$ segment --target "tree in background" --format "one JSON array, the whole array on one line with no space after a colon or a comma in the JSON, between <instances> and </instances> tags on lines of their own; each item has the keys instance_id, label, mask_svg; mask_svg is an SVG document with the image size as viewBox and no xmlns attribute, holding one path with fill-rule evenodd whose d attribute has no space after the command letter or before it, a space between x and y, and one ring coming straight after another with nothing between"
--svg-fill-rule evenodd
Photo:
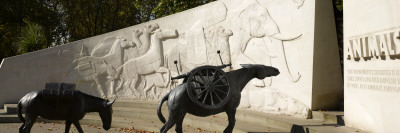
<instances>
[{"instance_id":1,"label":"tree in background","mask_svg":"<svg viewBox=\"0 0 400 133\"><path fill-rule=\"evenodd\" d=\"M4 0L0 2L0 60L6 57L14 56L22 53L62 44L102 34L127 27L186 10L216 0ZM33 27L27 22L35 23L35 27L41 27L41 37L45 37L42 42L36 44L40 46L34 46L24 44L20 44L22 39L28 39L27 32L23 31L24 27Z\"/></svg>"},{"instance_id":2,"label":"tree in background","mask_svg":"<svg viewBox=\"0 0 400 133\"><path fill-rule=\"evenodd\" d=\"M22 54L38 50L40 50L47 47L47 39L45 33L44 35L43 27L37 24L33 23L28 23L28 25L22 29L21 34L17 43L18 53L21 54Z\"/></svg>"},{"instance_id":3,"label":"tree in background","mask_svg":"<svg viewBox=\"0 0 400 133\"><path fill-rule=\"evenodd\" d=\"M68 42L82 39L102 34L119 29L134 25L143 22L140 21L137 9L135 7L135 1L127 0L59 0L61 4L62 8L63 23L65 23L68 34Z\"/></svg>"},{"instance_id":4,"label":"tree in background","mask_svg":"<svg viewBox=\"0 0 400 133\"><path fill-rule=\"evenodd\" d=\"M179 12L211 2L216 0L2 0L0 3L0 60L6 57L14 56L21 53L19 46L23 46L19 44L22 34L23 29L31 22L43 27L41 32L45 38L45 45L40 44L35 48L45 48L70 42L102 34L127 27ZM342 0L334 0L336 8L342 10Z\"/></svg>"},{"instance_id":5,"label":"tree in background","mask_svg":"<svg viewBox=\"0 0 400 133\"><path fill-rule=\"evenodd\" d=\"M159 0L158 5L154 8L152 12L159 18L159 17L163 17L169 15L186 10L201 5L211 2L215 1L217 0Z\"/></svg>"},{"instance_id":6,"label":"tree in background","mask_svg":"<svg viewBox=\"0 0 400 133\"><path fill-rule=\"evenodd\" d=\"M63 11L64 20L69 34L68 39L69 42L82 39L120 29L141 23L172 14L192 8L216 0L133 0L135 1L129 0L59 0L61 4Z\"/></svg>"},{"instance_id":7,"label":"tree in background","mask_svg":"<svg viewBox=\"0 0 400 133\"><path fill-rule=\"evenodd\" d=\"M42 26L42 33L46 39L45 40L45 47L38 46L44 48L52 46L54 44L59 44L61 43L66 32L62 27L61 15L59 17L59 8L57 8L55 1L49 0L4 0L0 2L0 60L6 57L14 56L20 53L17 51L19 50L18 46L21 46L17 43L20 41L23 29L28 25L28 22L35 23Z\"/></svg>"},{"instance_id":8,"label":"tree in background","mask_svg":"<svg viewBox=\"0 0 400 133\"><path fill-rule=\"evenodd\" d=\"M343 34L343 0L332 0L334 7L334 13L336 25L337 38L338 42L339 51L342 74L343 76L343 42L344 44L343 37L344 39Z\"/></svg>"},{"instance_id":9,"label":"tree in background","mask_svg":"<svg viewBox=\"0 0 400 133\"><path fill-rule=\"evenodd\" d=\"M334 0L336 7L337 10L342 11L343 9L343 0Z\"/></svg>"}]
</instances>

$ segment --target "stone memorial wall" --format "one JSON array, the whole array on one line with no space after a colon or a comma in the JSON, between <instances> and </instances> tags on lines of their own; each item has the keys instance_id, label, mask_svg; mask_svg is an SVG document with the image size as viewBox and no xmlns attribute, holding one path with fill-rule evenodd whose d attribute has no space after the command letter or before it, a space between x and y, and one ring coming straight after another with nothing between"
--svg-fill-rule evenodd
<instances>
[{"instance_id":1,"label":"stone memorial wall","mask_svg":"<svg viewBox=\"0 0 400 133\"><path fill-rule=\"evenodd\" d=\"M279 76L262 80L254 80L248 84L243 92L240 108L280 114L288 114L303 117L309 117L310 110L329 109L337 108L343 91L332 3L328 1L300 0L220 0L193 9L145 23L97 36L73 42L68 44L9 58L3 60L0 69L0 104L17 102L19 98L27 92L43 88L46 82L61 82L76 83L79 90L96 96L129 100L140 100L157 101L182 81L171 81L170 77L190 71L194 67L205 65L221 65L220 59L216 51L220 49L223 63L233 63L233 68L223 69L227 71L241 68L239 64L262 64L276 67L282 72ZM174 61L178 62L177 69Z\"/></svg>"},{"instance_id":2,"label":"stone memorial wall","mask_svg":"<svg viewBox=\"0 0 400 133\"><path fill-rule=\"evenodd\" d=\"M344 89L344 110L346 125L352 127L361 129L368 132L377 132L394 133L400 130L399 124L400 114L400 50L400 20L399 11L400 1L396 0L374 1L376 0L367 0L362 2L356 1L344 1Z\"/></svg>"}]
</instances>

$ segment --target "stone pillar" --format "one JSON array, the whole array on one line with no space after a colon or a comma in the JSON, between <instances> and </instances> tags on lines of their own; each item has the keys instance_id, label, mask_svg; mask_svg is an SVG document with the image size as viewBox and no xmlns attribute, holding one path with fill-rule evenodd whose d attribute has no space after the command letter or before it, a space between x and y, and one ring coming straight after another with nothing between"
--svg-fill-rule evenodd
<instances>
[{"instance_id":1,"label":"stone pillar","mask_svg":"<svg viewBox=\"0 0 400 133\"><path fill-rule=\"evenodd\" d=\"M369 132L378 132L393 133L399 131L400 107L400 62L399 58L400 52L400 42L399 38L400 26L400 7L400 1L396 0L386 0L382 1L370 0L361 1L347 0L344 3L344 95L344 111L346 126L357 128Z\"/></svg>"}]
</instances>

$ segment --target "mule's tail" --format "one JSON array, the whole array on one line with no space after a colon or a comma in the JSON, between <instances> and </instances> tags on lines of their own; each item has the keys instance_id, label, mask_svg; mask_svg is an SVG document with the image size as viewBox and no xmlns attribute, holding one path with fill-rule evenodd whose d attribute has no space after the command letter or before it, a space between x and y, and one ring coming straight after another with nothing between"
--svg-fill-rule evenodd
<instances>
[{"instance_id":1,"label":"mule's tail","mask_svg":"<svg viewBox=\"0 0 400 133\"><path fill-rule=\"evenodd\" d=\"M25 120L23 116L22 115L22 110L21 112L22 108L21 102L19 102L17 108L17 113L18 117L22 123L25 123Z\"/></svg>"},{"instance_id":2,"label":"mule's tail","mask_svg":"<svg viewBox=\"0 0 400 133\"><path fill-rule=\"evenodd\" d=\"M167 99L168 101L169 94L169 93L165 95L160 102L158 106L157 113L158 116L161 122L165 123L166 121L166 120L162 114L161 109L162 109L162 105Z\"/></svg>"}]
</instances>

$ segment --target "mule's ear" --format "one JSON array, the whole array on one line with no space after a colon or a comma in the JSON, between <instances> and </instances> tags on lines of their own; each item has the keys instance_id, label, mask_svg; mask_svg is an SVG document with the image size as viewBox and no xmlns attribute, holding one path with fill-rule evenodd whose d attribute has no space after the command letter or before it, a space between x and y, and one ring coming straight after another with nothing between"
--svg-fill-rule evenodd
<instances>
[{"instance_id":1,"label":"mule's ear","mask_svg":"<svg viewBox=\"0 0 400 133\"><path fill-rule=\"evenodd\" d=\"M240 64L241 67L245 68L249 68L254 65L251 64Z\"/></svg>"},{"instance_id":2,"label":"mule's ear","mask_svg":"<svg viewBox=\"0 0 400 133\"><path fill-rule=\"evenodd\" d=\"M107 102L106 107L108 107L112 105L115 101L117 99L115 99L112 101Z\"/></svg>"}]
</instances>

